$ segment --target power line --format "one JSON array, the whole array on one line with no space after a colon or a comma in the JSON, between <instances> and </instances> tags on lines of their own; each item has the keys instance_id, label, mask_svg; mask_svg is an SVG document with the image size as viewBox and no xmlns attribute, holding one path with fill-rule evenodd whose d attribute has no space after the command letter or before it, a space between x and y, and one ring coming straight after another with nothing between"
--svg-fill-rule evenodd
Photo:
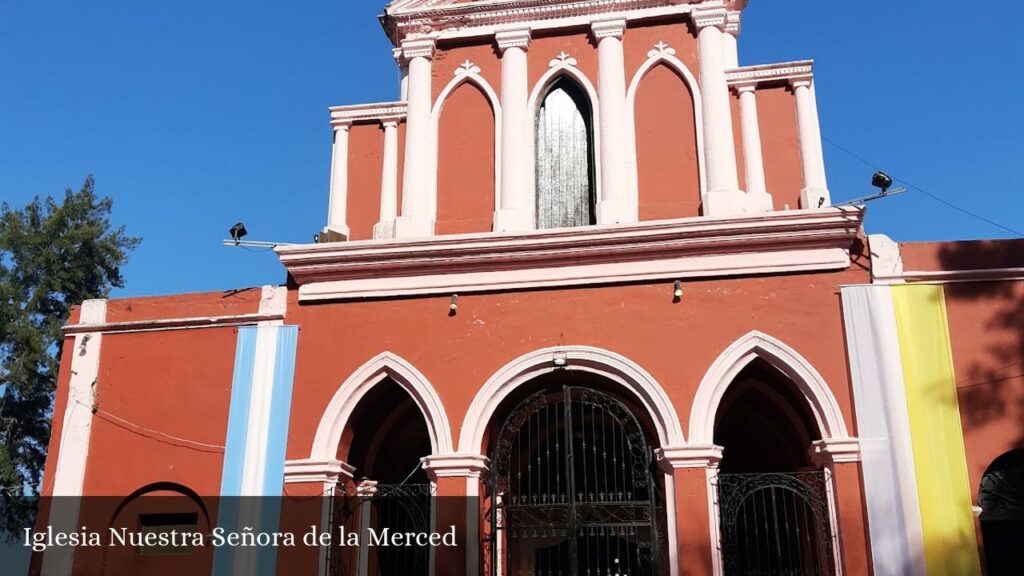
<instances>
[{"instance_id":1,"label":"power line","mask_svg":"<svg viewBox=\"0 0 1024 576\"><path fill-rule=\"evenodd\" d=\"M1024 233L1001 224L957 205L910 182L903 178L894 178L904 184L909 188L921 193L935 201L949 208L968 216L1018 236L1024 236ZM872 162L844 147L823 135L822 138L832 146L857 160L871 168L877 170L883 170L880 166Z\"/></svg>"}]
</instances>

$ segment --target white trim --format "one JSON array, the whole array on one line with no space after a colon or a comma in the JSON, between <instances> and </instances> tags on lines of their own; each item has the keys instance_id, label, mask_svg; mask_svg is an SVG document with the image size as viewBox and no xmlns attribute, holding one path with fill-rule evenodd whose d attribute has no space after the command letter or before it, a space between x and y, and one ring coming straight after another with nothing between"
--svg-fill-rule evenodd
<instances>
[{"instance_id":1,"label":"white trim","mask_svg":"<svg viewBox=\"0 0 1024 576\"><path fill-rule=\"evenodd\" d=\"M302 459L286 461L284 471L284 484L299 483L319 483L324 485L325 493L327 489L344 480L350 480L354 478L355 468L345 462L333 459L321 460Z\"/></svg>"},{"instance_id":2,"label":"white trim","mask_svg":"<svg viewBox=\"0 0 1024 576\"><path fill-rule=\"evenodd\" d=\"M658 65L664 65L677 74L688 87L694 104L695 132L701 198L705 199L707 192L707 182L703 133L704 126L702 97L697 79L684 63L675 56L675 50L662 42L648 53L648 58L641 66L633 77L627 92L627 121L629 142L633 144L627 148L630 156L631 194L639 200L639 182L636 125L636 97L640 83L645 76Z\"/></svg>"},{"instance_id":3,"label":"white trim","mask_svg":"<svg viewBox=\"0 0 1024 576\"><path fill-rule=\"evenodd\" d=\"M558 57L552 59L550 68L538 81L531 92L527 106L530 130L527 140L529 152L526 164L528 168L526 181L527 196L532 205L530 212L534 212L537 201L536 178L532 176L536 173L536 139L537 127L536 123L538 107L552 85L562 76L567 76L576 82L583 89L590 101L591 128L593 135L593 150L594 196L599 202L603 197L602 193L601 148L601 124L598 91L586 75L575 66L576 60L563 53Z\"/></svg>"},{"instance_id":4,"label":"white trim","mask_svg":"<svg viewBox=\"0 0 1024 576\"><path fill-rule=\"evenodd\" d=\"M422 373L402 358L391 352L382 352L357 369L339 388L328 405L319 423L311 451L310 460L334 460L345 428L352 413L365 395L377 384L389 377L406 391L422 412L430 438L433 455L453 453L451 430L445 408L434 388Z\"/></svg>"},{"instance_id":5,"label":"white trim","mask_svg":"<svg viewBox=\"0 0 1024 576\"><path fill-rule=\"evenodd\" d=\"M677 446L685 444L682 428L674 406L663 388L648 372L632 361L614 352L589 346L558 346L534 351L516 358L493 374L475 396L463 420L459 442L460 454L478 454L483 448L484 438L499 405L516 389L539 376L559 370L580 371L600 375L618 384L633 394L646 411L655 426L660 446ZM555 357L566 360L564 366L555 366Z\"/></svg>"},{"instance_id":6,"label":"white trim","mask_svg":"<svg viewBox=\"0 0 1024 576\"><path fill-rule=\"evenodd\" d=\"M713 444L715 419L722 398L741 370L758 358L763 359L788 377L804 396L817 423L822 439L827 440L849 439L847 427L837 401L827 383L812 365L797 352L779 340L758 331L752 331L730 345L713 363L702 380L695 396L691 412L689 434L691 443L698 445L709 445Z\"/></svg>"},{"instance_id":7,"label":"white trim","mask_svg":"<svg viewBox=\"0 0 1024 576\"><path fill-rule=\"evenodd\" d=\"M390 121L398 121L404 119L407 114L407 103L403 101L396 102L376 103L336 106L329 107L332 126L336 127L356 123L368 123Z\"/></svg>"},{"instance_id":8,"label":"white trim","mask_svg":"<svg viewBox=\"0 0 1024 576\"><path fill-rule=\"evenodd\" d=\"M797 61L748 66L737 68L727 71L726 76L729 86L752 85L756 86L764 83L784 81L788 83L805 80L810 80L813 76L814 60L808 60Z\"/></svg>"},{"instance_id":9,"label":"white trim","mask_svg":"<svg viewBox=\"0 0 1024 576\"><path fill-rule=\"evenodd\" d=\"M472 292L505 289L574 286L621 282L848 269L850 265L849 250L860 228L861 212L831 209L779 212L731 218L700 217L623 226L594 226L564 229L440 236L427 239L399 239L280 247L276 250L283 265L299 286L299 301Z\"/></svg>"},{"instance_id":10,"label":"white trim","mask_svg":"<svg viewBox=\"0 0 1024 576\"><path fill-rule=\"evenodd\" d=\"M491 85L480 75L478 67L473 66L467 61L471 66L464 66L456 70L455 76L439 94L431 111L432 141L431 156L431 174L429 196L429 210L433 221L437 222L437 191L439 175L440 139L440 121L445 102L454 91L465 84L473 84L483 92L492 109L495 139L493 151L494 173L494 201L495 211L500 208L502 178L502 108L499 97Z\"/></svg>"},{"instance_id":11,"label":"white trim","mask_svg":"<svg viewBox=\"0 0 1024 576\"><path fill-rule=\"evenodd\" d=\"M57 497L74 497L54 500L49 512L48 523L56 531L68 533L77 531L81 504L79 498L83 493L90 444L93 415L88 407L93 406L101 357L102 331L83 332L75 334L72 350L70 366L63 367L70 373L67 401L62 420L61 432L52 484L52 492L42 495ZM72 573L74 547L55 547L43 555L41 573L45 576L59 576ZM107 301L102 299L84 301L81 307L79 325L84 328L103 326L106 317Z\"/></svg>"}]
</instances>

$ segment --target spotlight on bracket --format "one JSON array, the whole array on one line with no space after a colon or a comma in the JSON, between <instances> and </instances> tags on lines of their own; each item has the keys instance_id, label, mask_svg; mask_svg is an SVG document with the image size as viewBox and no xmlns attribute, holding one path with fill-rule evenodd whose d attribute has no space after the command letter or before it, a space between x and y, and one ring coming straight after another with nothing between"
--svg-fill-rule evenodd
<instances>
[{"instance_id":1,"label":"spotlight on bracket","mask_svg":"<svg viewBox=\"0 0 1024 576\"><path fill-rule=\"evenodd\" d=\"M679 302L681 299L683 294L682 281L677 279L674 283L673 302Z\"/></svg>"},{"instance_id":2,"label":"spotlight on bracket","mask_svg":"<svg viewBox=\"0 0 1024 576\"><path fill-rule=\"evenodd\" d=\"M881 189L881 192L884 194L891 188L894 182L892 177L882 171L877 171L872 178L872 185L877 188Z\"/></svg>"},{"instance_id":3,"label":"spotlight on bracket","mask_svg":"<svg viewBox=\"0 0 1024 576\"><path fill-rule=\"evenodd\" d=\"M245 226L243 222L238 222L230 228L229 233L231 238L234 242L236 246L240 244L242 239L247 235L247 231Z\"/></svg>"}]
</instances>

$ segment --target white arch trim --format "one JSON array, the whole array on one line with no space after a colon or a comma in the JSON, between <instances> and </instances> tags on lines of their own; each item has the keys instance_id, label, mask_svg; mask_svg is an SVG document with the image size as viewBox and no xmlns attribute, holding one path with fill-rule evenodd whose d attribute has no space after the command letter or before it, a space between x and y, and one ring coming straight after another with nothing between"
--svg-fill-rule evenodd
<instances>
[{"instance_id":1,"label":"white arch trim","mask_svg":"<svg viewBox=\"0 0 1024 576\"><path fill-rule=\"evenodd\" d=\"M330 402L318 426L309 460L323 461L335 459L342 435L354 410L367 393L381 381L390 378L408 393L423 415L428 430L433 454L449 454L453 451L452 437L449 422L443 405L434 388L422 373L402 358L390 352L383 352L367 362L353 373L339 388Z\"/></svg>"},{"instance_id":2,"label":"white arch trim","mask_svg":"<svg viewBox=\"0 0 1024 576\"><path fill-rule=\"evenodd\" d=\"M502 108L497 93L489 83L480 74L480 69L468 61L456 69L455 76L440 93L434 104L431 114L432 139L433 147L431 157L432 172L433 176L430 185L430 201L429 210L435 222L437 215L437 182L439 177L440 129L440 118L446 101L453 92L464 84L473 84L483 92L493 111L495 140L494 147L494 166L495 174L494 193L495 211L500 207L502 135Z\"/></svg>"},{"instance_id":3,"label":"white arch trim","mask_svg":"<svg viewBox=\"0 0 1024 576\"><path fill-rule=\"evenodd\" d=\"M758 358L766 361L787 376L797 387L807 401L824 441L849 439L848 430L836 398L821 375L805 358L781 341L758 331L752 331L729 346L715 361L702 379L695 397L690 418L689 435L691 443L695 445L713 445L715 419L722 398L741 370Z\"/></svg>"},{"instance_id":4,"label":"white arch trim","mask_svg":"<svg viewBox=\"0 0 1024 576\"><path fill-rule=\"evenodd\" d=\"M599 203L602 197L601 164L601 130L598 93L593 84L575 65L576 59L566 56L551 60L551 67L538 81L529 97L528 108L530 121L528 167L528 197L531 203L531 211L536 204L536 165L536 137L537 129L536 122L538 108L541 100L553 83L563 76L569 77L578 83L589 99L591 108L591 124L593 132L593 145L595 198Z\"/></svg>"},{"instance_id":5,"label":"white arch trim","mask_svg":"<svg viewBox=\"0 0 1024 576\"><path fill-rule=\"evenodd\" d=\"M628 127L630 140L634 145L628 147L631 179L631 192L637 199L639 194L638 156L636 130L636 97L641 81L655 66L664 65L677 73L688 87L692 96L694 106L695 132L701 200L706 198L707 186L703 131L704 130L702 97L697 79L683 62L675 56L675 50L662 42L648 53L648 58L633 77L627 92Z\"/></svg>"},{"instance_id":6,"label":"white arch trim","mask_svg":"<svg viewBox=\"0 0 1024 576\"><path fill-rule=\"evenodd\" d=\"M584 346L558 346L530 352L510 362L496 372L477 393L467 412L462 425L459 442L460 454L481 454L484 437L499 405L517 388L539 376L558 370L583 371L603 376L617 383L634 395L650 416L655 426L661 447L682 446L685 440L676 410L664 390L650 374L629 359L608 350ZM556 360L564 359L565 367L556 366Z\"/></svg>"}]
</instances>

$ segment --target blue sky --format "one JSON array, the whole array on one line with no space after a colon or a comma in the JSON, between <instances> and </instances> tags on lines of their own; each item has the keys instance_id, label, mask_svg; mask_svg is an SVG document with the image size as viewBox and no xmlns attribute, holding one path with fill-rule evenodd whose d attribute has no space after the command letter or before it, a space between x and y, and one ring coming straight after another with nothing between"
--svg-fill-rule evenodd
<instances>
[{"instance_id":1,"label":"blue sky","mask_svg":"<svg viewBox=\"0 0 1024 576\"><path fill-rule=\"evenodd\" d=\"M19 206L34 195L58 194L94 173L100 192L115 199L115 219L145 240L125 270L127 286L118 296L209 290L282 282L285 274L272 253L254 253L219 246L229 226L239 219L246 222L252 239L305 242L323 225L326 215L331 135L326 110L329 105L394 100L398 84L388 44L375 19L384 1L322 0L262 1L0 0L0 198ZM1024 156L1024 108L1019 104L1024 84L1024 68L1018 62L1022 3L1009 3L973 15L960 1L902 2L892 1L753 0L745 16L740 55L743 65L810 58L817 60L818 97L825 137L931 192L1011 228L1021 229L1024 206L1017 171ZM1012 235L914 192L870 206L868 232L884 232L898 240L993 238ZM830 185L836 202L870 193L870 168L826 143Z\"/></svg>"}]
</instances>

